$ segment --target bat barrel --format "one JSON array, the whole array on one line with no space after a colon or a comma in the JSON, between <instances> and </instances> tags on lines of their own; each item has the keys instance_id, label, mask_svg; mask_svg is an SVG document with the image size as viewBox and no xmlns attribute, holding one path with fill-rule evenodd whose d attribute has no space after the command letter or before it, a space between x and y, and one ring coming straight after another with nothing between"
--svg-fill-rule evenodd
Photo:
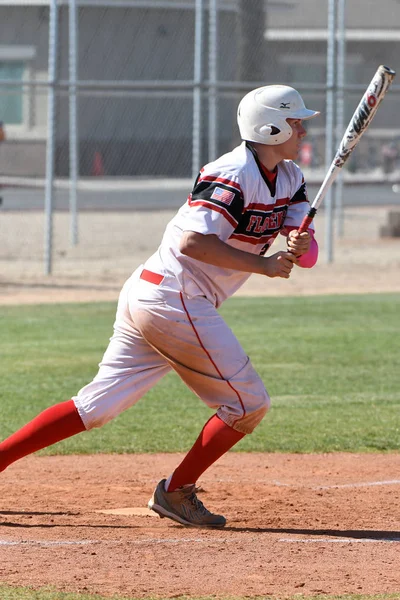
<instances>
[{"instance_id":1,"label":"bat barrel","mask_svg":"<svg viewBox=\"0 0 400 600\"><path fill-rule=\"evenodd\" d=\"M365 92L358 106L355 111L345 132L326 176L311 207L316 210L321 203L327 191L337 177L339 171L343 166L358 143L361 137L370 124L376 113L379 106L390 86L396 74L394 70L384 65L380 65Z\"/></svg>"},{"instance_id":2,"label":"bat barrel","mask_svg":"<svg viewBox=\"0 0 400 600\"><path fill-rule=\"evenodd\" d=\"M339 147L333 161L336 167L341 168L347 160L363 134L370 124L375 115L380 104L384 97L396 74L394 70L384 65L380 65L370 83L353 115Z\"/></svg>"}]
</instances>

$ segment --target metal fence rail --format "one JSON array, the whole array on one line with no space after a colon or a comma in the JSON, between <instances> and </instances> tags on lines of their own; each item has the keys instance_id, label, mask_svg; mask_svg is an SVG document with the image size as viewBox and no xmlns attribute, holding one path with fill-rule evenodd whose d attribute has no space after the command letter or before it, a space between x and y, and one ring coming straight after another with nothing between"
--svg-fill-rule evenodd
<instances>
[{"instance_id":1,"label":"metal fence rail","mask_svg":"<svg viewBox=\"0 0 400 600\"><path fill-rule=\"evenodd\" d=\"M229 150L240 141L236 124L236 107L243 94L250 89L266 83L286 83L299 89L308 104L322 111L322 117L309 124L309 134L299 161L304 170L320 170L329 160L329 154L377 66L377 62L394 60L396 41L392 30L389 41L381 40L375 50L350 35L348 22L357 23L353 14L357 0L346 6L345 0L328 0L320 3L315 32L325 31L323 39L298 26L293 16L291 30L285 27L298 3L309 12L309 23L314 18L312 1L287 3L262 0L146 0L15 0L11 2L0 0L0 115L6 139L0 143L0 176L45 179L44 193L46 198L45 271L51 274L53 257L52 238L54 179L68 178L71 216L70 237L72 246L78 244L79 178L114 178L116 182L128 178L193 178L204 163ZM384 177L398 168L400 131L393 128L400 86L394 85L385 103L386 109L378 115L361 146L349 162L348 169L353 173L380 171ZM391 0L383 0L374 14L364 16L364 27L374 28L377 16L392 5ZM329 238L334 239L333 225L328 220ZM335 201L341 212L341 191Z\"/></svg>"}]
</instances>

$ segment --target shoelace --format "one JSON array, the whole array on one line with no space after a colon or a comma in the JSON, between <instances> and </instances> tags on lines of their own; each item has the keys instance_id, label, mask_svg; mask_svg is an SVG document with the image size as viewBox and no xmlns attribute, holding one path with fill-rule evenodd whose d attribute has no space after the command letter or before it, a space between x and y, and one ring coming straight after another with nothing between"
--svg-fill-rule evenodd
<instances>
[{"instance_id":1,"label":"shoelace","mask_svg":"<svg viewBox=\"0 0 400 600\"><path fill-rule=\"evenodd\" d=\"M204 515L211 515L210 511L208 511L204 505L198 498L195 493L194 491L188 498L188 501L193 505L195 509L199 511Z\"/></svg>"}]
</instances>

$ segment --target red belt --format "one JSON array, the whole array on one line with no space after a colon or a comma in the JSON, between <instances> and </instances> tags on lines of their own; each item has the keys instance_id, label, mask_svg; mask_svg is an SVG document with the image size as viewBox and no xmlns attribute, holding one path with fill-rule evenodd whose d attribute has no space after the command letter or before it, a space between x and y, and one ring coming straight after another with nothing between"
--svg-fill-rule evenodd
<instances>
[{"instance_id":1,"label":"red belt","mask_svg":"<svg viewBox=\"0 0 400 600\"><path fill-rule=\"evenodd\" d=\"M164 276L146 269L143 269L140 278L148 282L158 285L163 281L164 277Z\"/></svg>"}]
</instances>

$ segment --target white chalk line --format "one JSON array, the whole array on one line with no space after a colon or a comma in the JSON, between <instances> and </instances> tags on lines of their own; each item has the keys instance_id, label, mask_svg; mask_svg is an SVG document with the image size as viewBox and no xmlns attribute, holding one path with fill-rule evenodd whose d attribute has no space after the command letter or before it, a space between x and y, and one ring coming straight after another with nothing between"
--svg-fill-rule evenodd
<instances>
[{"instance_id":1,"label":"white chalk line","mask_svg":"<svg viewBox=\"0 0 400 600\"><path fill-rule=\"evenodd\" d=\"M0 546L41 546L45 547L62 546L69 546L78 545L78 546L99 544L108 545L120 545L169 544L178 544L197 543L210 544L210 538L156 538L145 538L140 540L56 540L0 540ZM225 538L212 538L211 543L226 543L229 541Z\"/></svg>"},{"instance_id":2,"label":"white chalk line","mask_svg":"<svg viewBox=\"0 0 400 600\"><path fill-rule=\"evenodd\" d=\"M241 483L247 482L251 482L255 484L272 485L272 486L285 487L296 489L302 489L323 490L334 489L357 488L379 486L400 485L400 480L389 480L366 482L358 482L342 484L320 485L313 485L288 483L277 480L253 480L250 479L246 480L241 480ZM233 479L218 479L217 483L230 483L234 481Z\"/></svg>"},{"instance_id":3,"label":"white chalk line","mask_svg":"<svg viewBox=\"0 0 400 600\"><path fill-rule=\"evenodd\" d=\"M67 540L63 541L51 541L29 540L0 540L0 546L61 546L84 545L95 543L95 541L88 540L84 541L80 540L81 541L75 540L71 541Z\"/></svg>"},{"instance_id":4,"label":"white chalk line","mask_svg":"<svg viewBox=\"0 0 400 600\"><path fill-rule=\"evenodd\" d=\"M343 544L362 543L400 543L400 537L398 538L383 538L379 539L365 538L361 539L357 538L342 538L338 539L326 538L302 538L297 539L295 538L281 538L277 541L284 543L339 543Z\"/></svg>"},{"instance_id":5,"label":"white chalk line","mask_svg":"<svg viewBox=\"0 0 400 600\"><path fill-rule=\"evenodd\" d=\"M326 486L318 486L314 489L331 489L353 488L366 487L377 486L396 485L400 485L400 480L389 480L387 481L382 481L364 482L356 483L342 484Z\"/></svg>"},{"instance_id":6,"label":"white chalk line","mask_svg":"<svg viewBox=\"0 0 400 600\"><path fill-rule=\"evenodd\" d=\"M237 539L221 538L211 538L146 538L139 540L33 540L0 540L0 546L49 547L76 546L99 545L134 545L139 546L153 544L157 545L160 544L176 545L183 544L207 544L211 543L230 544L237 543ZM400 537L396 538L386 538L376 539L367 537L362 539L356 538L280 538L276 541L280 543L301 543L305 544L312 543L339 543L343 544L362 543L400 543ZM259 542L259 538L254 536L249 539L245 539L247 543L252 542Z\"/></svg>"}]
</instances>

